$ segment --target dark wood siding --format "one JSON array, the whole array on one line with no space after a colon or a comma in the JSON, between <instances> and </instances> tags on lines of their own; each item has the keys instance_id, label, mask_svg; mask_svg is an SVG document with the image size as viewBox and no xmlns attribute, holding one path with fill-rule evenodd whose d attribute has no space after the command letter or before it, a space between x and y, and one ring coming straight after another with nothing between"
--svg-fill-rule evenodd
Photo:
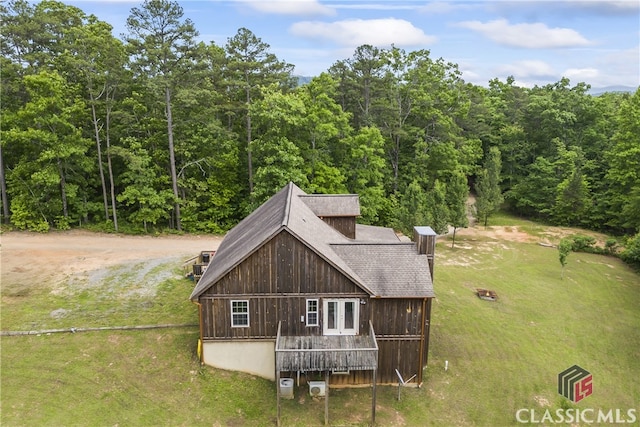
<instances>
[{"instance_id":1,"label":"dark wood siding","mask_svg":"<svg viewBox=\"0 0 640 427\"><path fill-rule=\"evenodd\" d=\"M423 299L371 299L371 317L373 321L375 332L377 336L401 336L405 337L418 336L422 333L421 321L422 317L422 309Z\"/></svg>"},{"instance_id":2,"label":"dark wood siding","mask_svg":"<svg viewBox=\"0 0 640 427\"><path fill-rule=\"evenodd\" d=\"M422 382L422 369L426 364L426 355L428 348L428 341L427 328L422 325L428 325L430 315L430 299L372 299L371 304L371 316L379 348L379 358L378 383L397 383L396 368L406 380L416 373L416 382Z\"/></svg>"},{"instance_id":3,"label":"dark wood siding","mask_svg":"<svg viewBox=\"0 0 640 427\"><path fill-rule=\"evenodd\" d=\"M322 312L319 313L320 326L308 327L301 317L306 315L306 299L311 298L318 298L322 310L322 298L369 298L367 294L347 277L286 231L282 231L232 270L200 297L203 313L203 339L255 338L276 338L278 320L282 322L282 333L289 335L313 335L322 334ZM231 300L249 300L250 327L231 328ZM361 308L359 320L361 331L368 331L369 311Z\"/></svg>"},{"instance_id":4,"label":"dark wood siding","mask_svg":"<svg viewBox=\"0 0 640 427\"><path fill-rule=\"evenodd\" d=\"M347 237L352 239L356 238L356 217L320 217L323 221Z\"/></svg>"},{"instance_id":5,"label":"dark wood siding","mask_svg":"<svg viewBox=\"0 0 640 427\"><path fill-rule=\"evenodd\" d=\"M361 302L359 309L359 333L369 333L369 320L372 320L379 348L379 363L377 378L379 383L397 383L396 369L407 379L417 373L417 382L422 382L422 368L427 362L431 299L373 299L347 277L286 231L282 231L228 273L200 297L202 316L202 337L206 340L257 339L276 340L278 321L282 321L281 333L285 335L322 335L323 298L358 298ZM249 300L249 327L231 327L231 300ZM372 380L372 371L354 371L344 375L331 375L330 383L335 385L369 384ZM319 299L318 326L306 327L306 299Z\"/></svg>"}]
</instances>

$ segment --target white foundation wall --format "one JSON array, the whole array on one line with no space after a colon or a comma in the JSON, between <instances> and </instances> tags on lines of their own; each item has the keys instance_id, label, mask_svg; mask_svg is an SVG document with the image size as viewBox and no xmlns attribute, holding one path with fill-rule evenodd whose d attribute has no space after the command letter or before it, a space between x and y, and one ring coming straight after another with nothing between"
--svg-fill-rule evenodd
<instances>
[{"instance_id":1,"label":"white foundation wall","mask_svg":"<svg viewBox=\"0 0 640 427\"><path fill-rule=\"evenodd\" d=\"M221 369L244 372L262 377L270 380L275 381L275 342L263 341L234 341L232 342L204 342L202 349L203 353L203 362L208 365Z\"/></svg>"}]
</instances>

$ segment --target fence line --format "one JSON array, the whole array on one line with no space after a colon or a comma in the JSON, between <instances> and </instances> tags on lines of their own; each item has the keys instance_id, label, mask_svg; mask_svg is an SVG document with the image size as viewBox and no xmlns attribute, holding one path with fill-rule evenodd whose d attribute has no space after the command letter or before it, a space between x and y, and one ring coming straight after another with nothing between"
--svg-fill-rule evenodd
<instances>
[{"instance_id":1,"label":"fence line","mask_svg":"<svg viewBox=\"0 0 640 427\"><path fill-rule=\"evenodd\" d=\"M157 329L170 328L195 327L200 326L197 324L163 324L159 325L149 325L127 326L94 327L80 328L70 327L72 328L42 330L24 331L0 331L0 336L16 336L37 335L57 333L75 333L84 332L103 331L126 330L138 330Z\"/></svg>"}]
</instances>

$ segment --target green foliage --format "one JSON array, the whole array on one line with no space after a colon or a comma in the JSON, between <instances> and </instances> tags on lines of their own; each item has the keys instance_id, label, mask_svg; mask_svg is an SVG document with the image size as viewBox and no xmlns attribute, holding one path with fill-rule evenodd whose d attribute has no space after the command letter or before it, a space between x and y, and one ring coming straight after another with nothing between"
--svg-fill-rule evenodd
<instances>
[{"instance_id":1,"label":"green foliage","mask_svg":"<svg viewBox=\"0 0 640 427\"><path fill-rule=\"evenodd\" d=\"M476 207L478 219L486 225L490 216L499 209L504 199L500 188L501 154L497 147L491 147L486 159L484 166L478 175L475 188L476 192Z\"/></svg>"},{"instance_id":2,"label":"green foliage","mask_svg":"<svg viewBox=\"0 0 640 427\"><path fill-rule=\"evenodd\" d=\"M449 213L449 219L448 223L455 228L467 227L469 224L467 210L467 201L469 192L469 188L467 184L467 180L464 174L460 171L452 176L447 185L447 190L446 203Z\"/></svg>"},{"instance_id":3,"label":"green foliage","mask_svg":"<svg viewBox=\"0 0 640 427\"><path fill-rule=\"evenodd\" d=\"M573 242L566 238L560 240L558 247L558 254L560 263L562 267L563 274L564 276L564 269L567 263L567 259L569 255L573 248Z\"/></svg>"},{"instance_id":4,"label":"green foliage","mask_svg":"<svg viewBox=\"0 0 640 427\"><path fill-rule=\"evenodd\" d=\"M636 269L640 269L640 233L637 233L636 235L630 238L626 241L624 250L620 254L620 258L628 264L632 266Z\"/></svg>"},{"instance_id":5,"label":"green foliage","mask_svg":"<svg viewBox=\"0 0 640 427\"><path fill-rule=\"evenodd\" d=\"M118 201L128 206L134 205L138 208L128 215L128 220L133 223L142 225L146 232L148 224L155 224L161 219L167 219L170 207L174 200L170 190L160 190L156 189L157 180L154 170L150 168L151 158L148 153L137 140L132 138L128 139L130 148L114 150L114 153L119 154L124 160L128 167L128 171L122 174L122 182L125 186L124 190L118 195Z\"/></svg>"},{"instance_id":6,"label":"green foliage","mask_svg":"<svg viewBox=\"0 0 640 427\"><path fill-rule=\"evenodd\" d=\"M404 193L400 199L399 206L396 212L394 227L407 236L413 236L413 227L431 223L430 222L428 207L427 195L415 179L411 184L408 185Z\"/></svg>"},{"instance_id":7,"label":"green foliage","mask_svg":"<svg viewBox=\"0 0 640 427\"><path fill-rule=\"evenodd\" d=\"M587 401L595 408L633 408L637 403L636 394L640 363L636 352L640 345L637 274L617 260L602 259L598 254L575 254L575 263L567 265L565 274L571 278L571 285L564 284L550 266L555 260L555 251L536 245L501 240L499 245L485 235L461 236L462 245L452 249L439 243L437 247L438 298L432 314L428 365L421 388L404 388L399 402L397 386L378 386L376 416L378 425L467 425L498 426L514 424L514 412L521 408L538 408L544 398L551 412L576 406L557 395L556 374L567 366L567 360L587 360L585 367L599 379L597 391ZM2 425L211 425L273 425L276 417L274 382L256 377L202 366L196 356L197 327L131 331L117 331L2 337ZM183 279L155 280L158 285L155 296L140 296L132 285L131 266L125 265L106 270L100 285L71 296L74 281L56 285L57 292L52 292L46 281L19 296L3 282L2 324L5 330L89 327L198 322L197 307L187 300L194 284ZM371 389L331 389L329 404L331 425L363 425L369 421ZM323 426L325 400L310 399L306 387L295 388L295 399L280 401L283 426ZM475 286L495 290L501 298L495 302L481 301L465 284L472 274ZM67 318L55 319L49 313L62 307L70 310ZM171 264L153 270L158 277L172 270ZM488 339L486 331L499 331L501 339ZM106 291L121 285L118 299ZM545 233L556 231L542 227Z\"/></svg>"},{"instance_id":8,"label":"green foliage","mask_svg":"<svg viewBox=\"0 0 640 427\"><path fill-rule=\"evenodd\" d=\"M613 255L617 255L618 247L618 241L614 238L608 238L605 243L605 247L604 250L605 254Z\"/></svg>"},{"instance_id":9,"label":"green foliage","mask_svg":"<svg viewBox=\"0 0 640 427\"><path fill-rule=\"evenodd\" d=\"M632 94L609 93L594 97L582 81L571 85L568 79L530 89L516 86L514 78L491 80L487 88L463 82L458 65L431 56L429 51L359 45L350 56L297 88L292 65L278 59L261 39L243 27L222 46L198 42L196 25L183 17L182 5L172 0L147 0L131 10L122 42L112 35L113 26L75 7L49 0L33 3L16 0L0 6L1 54L0 112L3 119L1 171L4 216L19 228L32 229L110 223L119 231L118 217L126 227L165 226L193 231L222 232L232 227L259 201L292 179L307 191L322 193L352 192L361 194L362 222L407 228L413 214L406 211L415 180L428 200L424 220L439 229L465 227L464 181L474 182L479 220L486 223L502 204L502 189L508 210L518 215L564 225L577 225L622 235L635 234L640 227L640 159L638 150L640 90ZM145 166L137 165L121 153L144 150ZM139 148L130 147L130 137L140 142Z\"/></svg>"},{"instance_id":10,"label":"green foliage","mask_svg":"<svg viewBox=\"0 0 640 427\"><path fill-rule=\"evenodd\" d=\"M363 127L349 143L350 151L343 173L347 176L347 187L351 193L359 194L361 207L361 221L366 224L378 224L387 203L384 190L384 153L383 149L384 143L382 136L377 128Z\"/></svg>"},{"instance_id":11,"label":"green foliage","mask_svg":"<svg viewBox=\"0 0 640 427\"><path fill-rule=\"evenodd\" d=\"M427 193L427 208L430 215L427 224L429 224L437 234L445 234L448 230L448 226L451 217L446 198L446 187L444 183L436 180L433 189Z\"/></svg>"},{"instance_id":12,"label":"green foliage","mask_svg":"<svg viewBox=\"0 0 640 427\"><path fill-rule=\"evenodd\" d=\"M571 235L570 238L572 242L571 249L576 252L595 252L595 248L596 240L593 236L575 235Z\"/></svg>"}]
</instances>

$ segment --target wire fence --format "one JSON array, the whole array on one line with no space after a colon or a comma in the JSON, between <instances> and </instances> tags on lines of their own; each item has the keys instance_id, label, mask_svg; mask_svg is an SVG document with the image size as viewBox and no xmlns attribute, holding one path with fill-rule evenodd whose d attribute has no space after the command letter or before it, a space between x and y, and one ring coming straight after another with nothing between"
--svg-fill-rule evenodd
<instances>
[{"instance_id":1,"label":"wire fence","mask_svg":"<svg viewBox=\"0 0 640 427\"><path fill-rule=\"evenodd\" d=\"M57 333L78 333L85 332L104 331L127 330L142 330L155 329L178 328L198 327L198 324L188 323L190 324L171 324L149 325L125 326L88 327L82 328L70 327L72 328L49 329L41 330L19 331L0 331L0 336L16 336L39 335L43 335Z\"/></svg>"}]
</instances>

